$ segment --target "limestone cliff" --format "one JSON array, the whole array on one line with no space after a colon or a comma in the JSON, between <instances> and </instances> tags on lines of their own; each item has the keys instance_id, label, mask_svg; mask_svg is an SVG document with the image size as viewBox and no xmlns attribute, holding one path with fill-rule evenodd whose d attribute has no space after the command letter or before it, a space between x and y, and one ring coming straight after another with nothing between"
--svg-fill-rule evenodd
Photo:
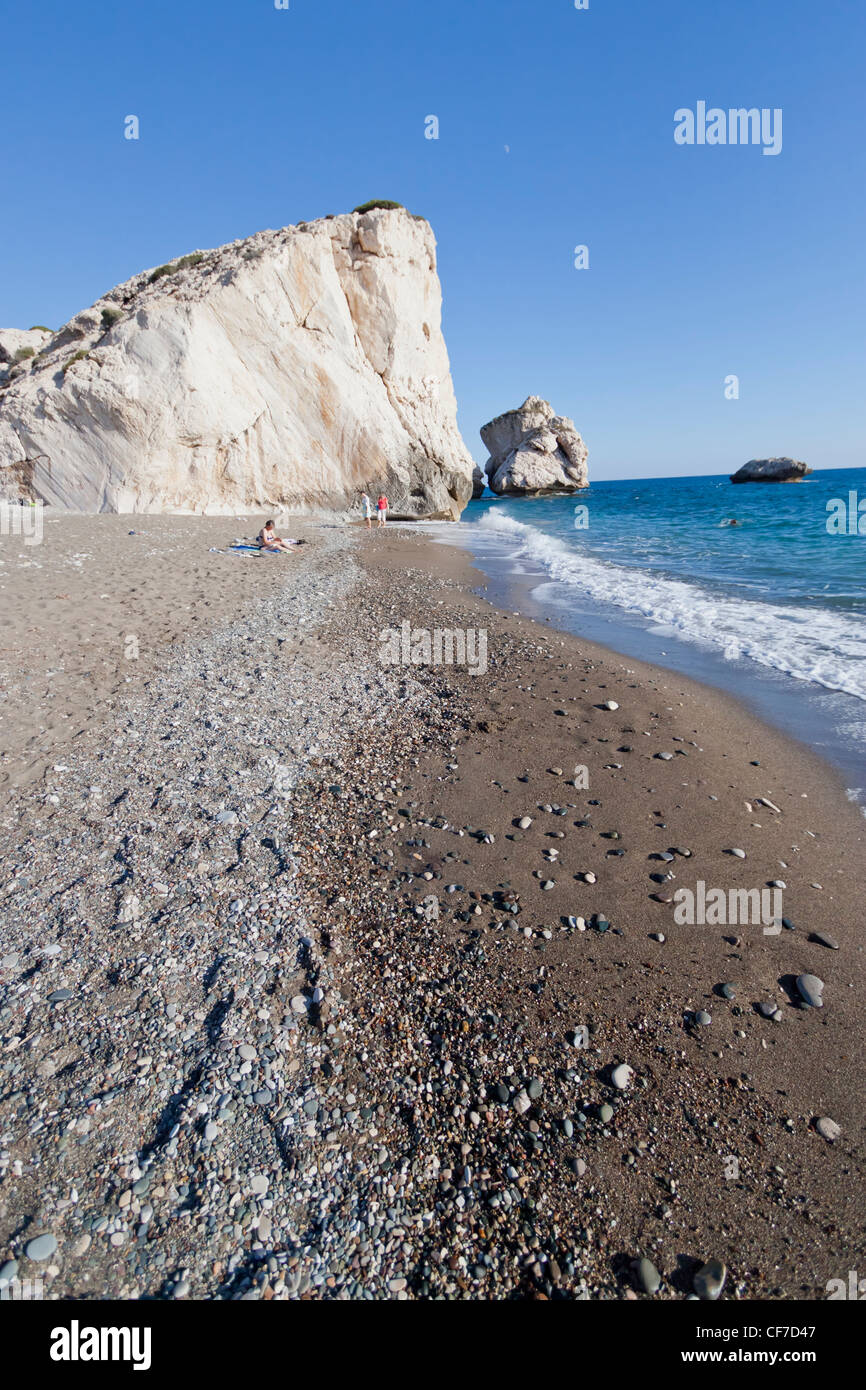
<instances>
[{"instance_id":1,"label":"limestone cliff","mask_svg":"<svg viewBox=\"0 0 866 1390\"><path fill-rule=\"evenodd\" d=\"M362 491L388 494L393 516L456 518L471 495L473 463L457 428L456 405L441 324L441 300L433 233L427 222L404 211L373 209L259 234L137 275L38 343L37 354L12 361L18 338L0 335L8 344L0 394L0 497L30 496L61 507L84 511L192 511L218 514L253 508L354 508Z\"/></svg>"}]
</instances>

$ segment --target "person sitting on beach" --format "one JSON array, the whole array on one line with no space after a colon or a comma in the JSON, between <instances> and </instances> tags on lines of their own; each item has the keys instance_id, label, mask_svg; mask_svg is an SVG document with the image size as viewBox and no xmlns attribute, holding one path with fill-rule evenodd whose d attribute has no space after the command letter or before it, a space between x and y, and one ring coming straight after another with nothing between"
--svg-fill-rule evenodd
<instances>
[{"instance_id":1,"label":"person sitting on beach","mask_svg":"<svg viewBox=\"0 0 866 1390\"><path fill-rule=\"evenodd\" d=\"M257 537L257 543L262 551L290 551L295 542L286 541L276 535L274 520L268 520Z\"/></svg>"},{"instance_id":2,"label":"person sitting on beach","mask_svg":"<svg viewBox=\"0 0 866 1390\"><path fill-rule=\"evenodd\" d=\"M383 528L386 524L387 513L389 505L387 497L383 494L377 499L377 511L378 525Z\"/></svg>"}]
</instances>

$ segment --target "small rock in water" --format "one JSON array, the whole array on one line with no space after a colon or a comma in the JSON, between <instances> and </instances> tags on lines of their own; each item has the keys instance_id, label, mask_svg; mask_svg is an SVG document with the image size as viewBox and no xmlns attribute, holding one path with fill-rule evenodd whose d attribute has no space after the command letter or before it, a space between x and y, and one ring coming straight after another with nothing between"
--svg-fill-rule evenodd
<instances>
[{"instance_id":1,"label":"small rock in water","mask_svg":"<svg viewBox=\"0 0 866 1390\"><path fill-rule=\"evenodd\" d=\"M804 1002L810 1007L819 1008L823 1007L822 993L824 988L824 982L818 977L809 973L797 977L796 986Z\"/></svg>"},{"instance_id":2,"label":"small rock in water","mask_svg":"<svg viewBox=\"0 0 866 1390\"><path fill-rule=\"evenodd\" d=\"M714 1301L718 1299L723 1289L727 1273L726 1266L720 1260L712 1259L704 1264L696 1273L693 1280L693 1286L695 1291L701 1299L708 1301Z\"/></svg>"},{"instance_id":3,"label":"small rock in water","mask_svg":"<svg viewBox=\"0 0 866 1390\"><path fill-rule=\"evenodd\" d=\"M833 1142L841 1135L841 1128L835 1121L828 1117L821 1117L816 1120L815 1125L817 1132L829 1142Z\"/></svg>"}]
</instances>

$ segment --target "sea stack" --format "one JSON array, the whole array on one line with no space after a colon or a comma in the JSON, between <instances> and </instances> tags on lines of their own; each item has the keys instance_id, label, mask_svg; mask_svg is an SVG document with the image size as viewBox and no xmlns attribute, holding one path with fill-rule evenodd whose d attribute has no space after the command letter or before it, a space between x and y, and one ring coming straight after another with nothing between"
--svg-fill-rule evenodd
<instances>
[{"instance_id":1,"label":"sea stack","mask_svg":"<svg viewBox=\"0 0 866 1390\"><path fill-rule=\"evenodd\" d=\"M0 386L0 498L36 500L83 512L188 512L229 515L245 509L350 510L363 492L388 494L392 517L457 519L473 491L473 461L460 435L446 346L441 331L441 293L432 228L400 207L374 207L254 235L210 251L199 251L135 276L74 317L57 333L0 334L5 361Z\"/></svg>"},{"instance_id":2,"label":"sea stack","mask_svg":"<svg viewBox=\"0 0 866 1390\"><path fill-rule=\"evenodd\" d=\"M794 482L800 480L812 471L805 463L785 457L766 459L755 459L748 462L729 478L732 483L761 482Z\"/></svg>"},{"instance_id":3,"label":"sea stack","mask_svg":"<svg viewBox=\"0 0 866 1390\"><path fill-rule=\"evenodd\" d=\"M531 396L518 408L498 416L480 429L481 437L490 455L485 467L489 486L496 494L525 495L569 493L587 485L587 449L572 420L556 415L548 402L537 396Z\"/></svg>"}]
</instances>

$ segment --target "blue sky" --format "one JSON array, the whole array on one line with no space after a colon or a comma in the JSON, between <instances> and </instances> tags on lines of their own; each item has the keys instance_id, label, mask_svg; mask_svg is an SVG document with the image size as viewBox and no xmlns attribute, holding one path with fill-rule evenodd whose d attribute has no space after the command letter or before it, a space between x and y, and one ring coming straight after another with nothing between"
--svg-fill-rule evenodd
<instances>
[{"instance_id":1,"label":"blue sky","mask_svg":"<svg viewBox=\"0 0 866 1390\"><path fill-rule=\"evenodd\" d=\"M5 2L0 13L4 140L0 184L3 250L0 299L1 326L58 325L130 274L185 252L388 196L429 217L438 238L446 333L464 437L478 460L486 456L477 429L491 417L538 393L575 420L589 447L592 478L729 472L751 457L789 453L819 468L864 465L864 68L866 6L855 0L592 0L585 11L566 0L291 0L287 11L266 0L152 0L145 3ZM673 112L698 103L783 109L783 149L775 158L754 146L677 146ZM141 140L123 139L124 117L139 116ZM589 246L589 269L574 269L574 247ZM727 375L739 376L739 400L724 399ZM424 139L428 115L439 117L439 140Z\"/></svg>"}]
</instances>

